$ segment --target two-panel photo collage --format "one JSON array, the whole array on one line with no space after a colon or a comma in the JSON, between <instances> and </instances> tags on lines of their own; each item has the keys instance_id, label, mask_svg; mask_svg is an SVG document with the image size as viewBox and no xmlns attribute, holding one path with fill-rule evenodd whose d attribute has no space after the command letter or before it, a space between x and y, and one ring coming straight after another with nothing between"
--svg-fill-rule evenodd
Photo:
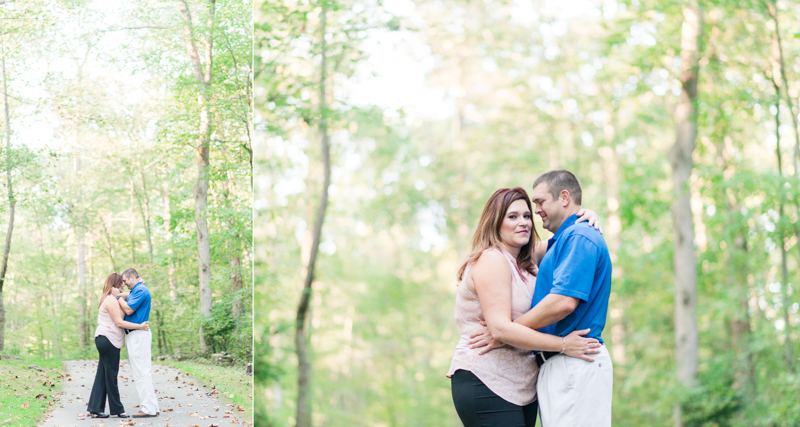
<instances>
[{"instance_id":1,"label":"two-panel photo collage","mask_svg":"<svg viewBox=\"0 0 800 427\"><path fill-rule=\"evenodd\" d=\"M237 426L282 427L638 427L800 427L800 29L800 4L795 1L620 0L0 0L0 427Z\"/></svg>"}]
</instances>

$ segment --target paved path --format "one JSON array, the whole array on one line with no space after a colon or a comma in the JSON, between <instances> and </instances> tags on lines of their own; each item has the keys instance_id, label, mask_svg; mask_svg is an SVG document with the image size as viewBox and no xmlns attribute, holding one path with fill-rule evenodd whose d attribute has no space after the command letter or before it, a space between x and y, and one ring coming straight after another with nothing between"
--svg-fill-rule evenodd
<instances>
[{"instance_id":1,"label":"paved path","mask_svg":"<svg viewBox=\"0 0 800 427\"><path fill-rule=\"evenodd\" d=\"M87 406L97 367L97 360L64 361L65 376L62 380L62 388L53 407L41 427L107 427L130 426L170 426L175 427L196 426L203 427L216 426L253 425L243 418L244 413L232 404L223 403L217 397L220 393L215 390L202 389L198 382L181 371L171 367L153 364L153 380L160 407L160 416L152 418L137 418L121 419L114 417L103 419L93 419L89 417ZM127 360L121 360L118 383L122 402L128 415L138 412L139 401L129 365Z\"/></svg>"}]
</instances>

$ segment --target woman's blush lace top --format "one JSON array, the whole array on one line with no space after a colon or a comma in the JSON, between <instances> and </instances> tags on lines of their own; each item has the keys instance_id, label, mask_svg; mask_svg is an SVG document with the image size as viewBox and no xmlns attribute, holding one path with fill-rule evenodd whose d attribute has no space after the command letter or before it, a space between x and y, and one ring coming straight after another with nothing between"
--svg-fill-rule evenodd
<instances>
[{"instance_id":1,"label":"woman's blush lace top","mask_svg":"<svg viewBox=\"0 0 800 427\"><path fill-rule=\"evenodd\" d=\"M104 303L100 307L97 320L98 324L95 333L95 337L102 335L106 337L115 347L121 349L124 345L124 333L123 329L118 327L113 321ZM107 302L113 300L113 304L117 304L115 297L108 295L106 298Z\"/></svg>"},{"instance_id":2,"label":"woman's blush lace top","mask_svg":"<svg viewBox=\"0 0 800 427\"><path fill-rule=\"evenodd\" d=\"M475 288L467 285L471 264L465 271L457 289L455 319L460 331L460 337L447 376L450 377L459 369L470 371L482 381L489 389L502 398L511 403L522 406L529 404L536 399L536 384L538 369L533 351L520 349L508 345L494 349L483 355L478 355L478 349L469 349L469 335L482 327L480 322L485 320ZM512 321L530 309L536 277L527 272L518 270L515 259L509 253L493 248L505 256L511 268L511 284L512 290L511 315Z\"/></svg>"}]
</instances>

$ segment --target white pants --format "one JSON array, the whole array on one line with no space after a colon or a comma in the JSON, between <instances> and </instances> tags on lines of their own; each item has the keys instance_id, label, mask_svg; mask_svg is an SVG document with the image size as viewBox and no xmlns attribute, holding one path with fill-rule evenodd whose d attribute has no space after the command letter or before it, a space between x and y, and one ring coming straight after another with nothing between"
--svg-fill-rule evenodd
<instances>
[{"instance_id":1,"label":"white pants","mask_svg":"<svg viewBox=\"0 0 800 427\"><path fill-rule=\"evenodd\" d=\"M611 410L612 406L613 368L611 358L605 346L600 346L600 353L589 355L595 362L588 362L584 360L563 355L554 356L541 366L538 378L537 390L542 427L574 427L579 426L608 427L612 426Z\"/></svg>"},{"instance_id":2,"label":"white pants","mask_svg":"<svg viewBox=\"0 0 800 427\"><path fill-rule=\"evenodd\" d=\"M140 401L140 410L145 413L151 415L156 415L159 411L158 403L152 379L151 370L151 345L152 335L150 331L134 330L128 333L126 337L126 343L128 350L128 357L134 381Z\"/></svg>"}]
</instances>

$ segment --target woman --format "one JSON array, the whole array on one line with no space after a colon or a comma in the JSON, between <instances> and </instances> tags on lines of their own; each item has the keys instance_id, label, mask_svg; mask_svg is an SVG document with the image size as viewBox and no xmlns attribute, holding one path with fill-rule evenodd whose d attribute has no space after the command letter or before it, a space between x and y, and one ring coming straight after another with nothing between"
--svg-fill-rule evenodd
<instances>
[{"instance_id":1,"label":"woman","mask_svg":"<svg viewBox=\"0 0 800 427\"><path fill-rule=\"evenodd\" d=\"M465 427L480 426L535 426L537 413L536 386L538 367L534 359L534 350L561 352L570 356L591 360L585 355L595 353L600 345L596 339L580 337L589 331L576 331L563 338L538 332L512 321L530 309L537 268L535 262L543 256L547 245L539 239L533 226L531 203L524 188L498 189L490 198L485 206L472 242L472 250L458 272L458 286L455 315L461 334L448 374L450 378L455 407ZM508 344L481 355L469 347L470 334L480 329L484 320L494 338ZM591 225L596 218L583 214L580 220L591 219Z\"/></svg>"},{"instance_id":2,"label":"woman","mask_svg":"<svg viewBox=\"0 0 800 427\"><path fill-rule=\"evenodd\" d=\"M120 418L129 418L120 400L117 378L119 369L120 351L124 344L124 333L122 328L130 330L138 329L149 330L148 322L137 324L124 321L122 311L117 300L123 285L122 276L116 273L111 273L106 279L99 305L98 324L95 334L95 341L99 356L98 368L88 404L88 410L92 418L107 418L111 415L115 415ZM104 413L106 398L108 398L110 415Z\"/></svg>"}]
</instances>

